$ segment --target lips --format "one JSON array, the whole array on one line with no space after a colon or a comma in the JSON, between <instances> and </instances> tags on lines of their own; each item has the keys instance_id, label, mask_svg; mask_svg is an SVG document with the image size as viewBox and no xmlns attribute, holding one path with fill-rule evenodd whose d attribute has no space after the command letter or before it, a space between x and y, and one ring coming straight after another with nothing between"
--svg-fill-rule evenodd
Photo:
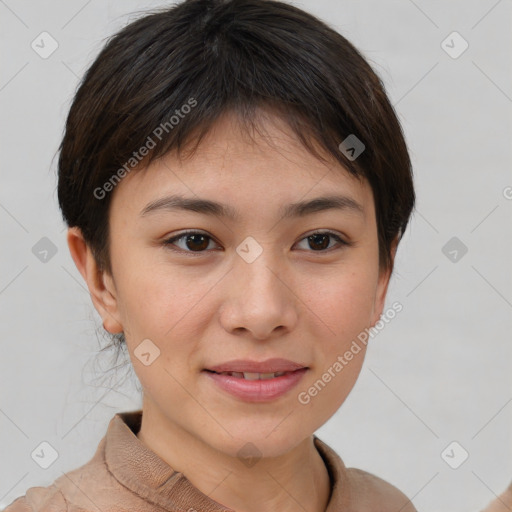
<instances>
[{"instance_id":1,"label":"lips","mask_svg":"<svg viewBox=\"0 0 512 512\"><path fill-rule=\"evenodd\" d=\"M211 372L220 375L233 376L231 377L242 378L248 380L263 380L270 379L282 376L292 372L272 372L268 373L248 372ZM205 371L211 371L210 369Z\"/></svg>"},{"instance_id":2,"label":"lips","mask_svg":"<svg viewBox=\"0 0 512 512\"><path fill-rule=\"evenodd\" d=\"M216 372L209 369L204 369L203 372L208 380L203 382L213 383L215 389L218 389L242 401L255 403L272 401L289 394L292 389L296 387L309 369L301 365L301 368L290 371L262 373L254 372ZM258 364L269 364L268 361L264 363L255 363ZM291 362L286 362L289 368ZM284 364L282 360L279 364Z\"/></svg>"},{"instance_id":3,"label":"lips","mask_svg":"<svg viewBox=\"0 0 512 512\"><path fill-rule=\"evenodd\" d=\"M236 377L245 378L249 380L264 379L277 377L287 373L306 368L306 366L297 362L281 358L272 358L261 362L250 360L233 360L221 364L210 366L204 370L220 374L224 373L231 374Z\"/></svg>"}]
</instances>

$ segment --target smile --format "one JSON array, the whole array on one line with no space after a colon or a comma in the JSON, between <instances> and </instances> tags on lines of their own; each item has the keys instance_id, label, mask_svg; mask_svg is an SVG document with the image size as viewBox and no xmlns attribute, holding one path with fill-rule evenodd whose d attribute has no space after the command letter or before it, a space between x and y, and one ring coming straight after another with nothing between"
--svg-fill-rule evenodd
<instances>
[{"instance_id":1,"label":"smile","mask_svg":"<svg viewBox=\"0 0 512 512\"><path fill-rule=\"evenodd\" d=\"M248 380L263 380L270 379L282 376L289 372L260 373L246 372L238 372L232 371L234 372L213 372L222 375L227 375Z\"/></svg>"},{"instance_id":2,"label":"smile","mask_svg":"<svg viewBox=\"0 0 512 512\"><path fill-rule=\"evenodd\" d=\"M274 400L286 394L295 388L308 370L307 368L303 368L291 371L267 373L245 372L217 372L210 370L204 370L202 373L206 375L213 384L216 389L242 400L246 402L265 402Z\"/></svg>"}]
</instances>

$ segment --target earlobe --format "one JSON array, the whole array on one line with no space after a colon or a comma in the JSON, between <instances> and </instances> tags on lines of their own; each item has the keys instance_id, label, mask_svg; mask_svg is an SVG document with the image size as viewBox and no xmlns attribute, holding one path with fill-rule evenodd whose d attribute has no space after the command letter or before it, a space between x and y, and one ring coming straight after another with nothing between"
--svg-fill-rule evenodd
<instances>
[{"instance_id":1,"label":"earlobe","mask_svg":"<svg viewBox=\"0 0 512 512\"><path fill-rule=\"evenodd\" d=\"M109 332L113 334L123 332L123 328L119 318L118 306L114 283L111 276L107 272L99 270L96 260L90 248L85 241L79 228L75 227L68 228L67 241L71 256L78 270L86 282L92 300L95 308L102 318L104 328Z\"/></svg>"}]
</instances>

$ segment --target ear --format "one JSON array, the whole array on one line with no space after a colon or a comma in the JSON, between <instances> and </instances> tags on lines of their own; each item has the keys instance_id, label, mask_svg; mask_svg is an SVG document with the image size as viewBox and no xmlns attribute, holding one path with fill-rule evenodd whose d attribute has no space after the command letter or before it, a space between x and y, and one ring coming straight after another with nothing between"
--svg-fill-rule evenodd
<instances>
[{"instance_id":1,"label":"ear","mask_svg":"<svg viewBox=\"0 0 512 512\"><path fill-rule=\"evenodd\" d=\"M398 236L391 242L390 255L390 264L388 268L384 269L380 269L376 292L374 308L371 324L372 328L380 318L383 311L388 288L389 283L392 272L398 244Z\"/></svg>"},{"instance_id":2,"label":"ear","mask_svg":"<svg viewBox=\"0 0 512 512\"><path fill-rule=\"evenodd\" d=\"M93 304L103 320L103 327L112 334L123 332L123 328L120 319L116 294L115 285L112 276L105 271L99 270L98 265L89 247L86 243L80 229L76 227L68 228L67 237L67 241L70 252L77 268L87 284Z\"/></svg>"}]
</instances>

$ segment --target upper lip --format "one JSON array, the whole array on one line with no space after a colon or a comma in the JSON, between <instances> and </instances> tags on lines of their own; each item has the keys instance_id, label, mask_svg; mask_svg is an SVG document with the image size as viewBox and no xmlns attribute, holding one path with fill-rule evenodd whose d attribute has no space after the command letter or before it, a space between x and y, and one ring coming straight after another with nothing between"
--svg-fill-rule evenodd
<instances>
[{"instance_id":1,"label":"upper lip","mask_svg":"<svg viewBox=\"0 0 512 512\"><path fill-rule=\"evenodd\" d=\"M307 367L299 363L289 360L281 358L272 358L261 362L250 360L233 360L206 368L204 369L216 372L234 372L271 373L293 371Z\"/></svg>"}]
</instances>

